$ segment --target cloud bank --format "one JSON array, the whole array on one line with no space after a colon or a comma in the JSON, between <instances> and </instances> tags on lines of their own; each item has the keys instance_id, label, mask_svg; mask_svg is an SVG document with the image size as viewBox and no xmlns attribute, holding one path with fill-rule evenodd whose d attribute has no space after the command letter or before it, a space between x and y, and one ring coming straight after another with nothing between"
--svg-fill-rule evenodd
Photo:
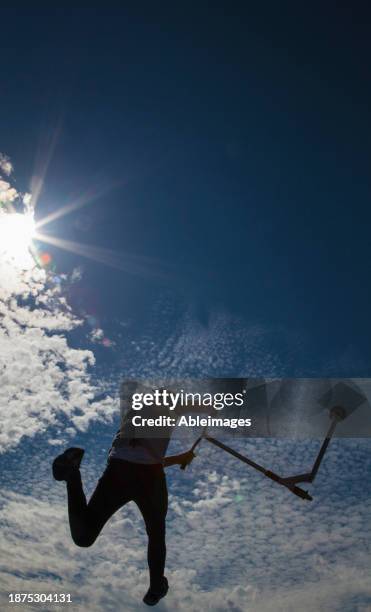
<instances>
[{"instance_id":1,"label":"cloud bank","mask_svg":"<svg viewBox=\"0 0 371 612\"><path fill-rule=\"evenodd\" d=\"M67 334L84 322L74 315L63 294L63 287L69 282L66 274L58 277L45 267L39 267L30 252L26 264L19 265L2 251L0 261L0 453L16 446L23 436L31 436L43 431L50 425L58 426L64 418L68 418L71 434L75 430L85 430L93 419L109 419L116 408L112 398L96 399L100 389L92 382L90 368L96 363L92 351L73 348L69 345ZM14 214L14 209L9 207L9 203L26 211L30 198L25 199L6 181L0 179L0 224L5 215ZM0 156L0 169L10 175L11 165L5 156Z\"/></svg>"},{"instance_id":2,"label":"cloud bank","mask_svg":"<svg viewBox=\"0 0 371 612\"><path fill-rule=\"evenodd\" d=\"M369 569L371 530L369 508L371 491L362 484L370 469L370 442L335 442L315 487L315 501L310 504L299 500L210 447L204 446L189 472L181 473L176 467L168 470L170 498L168 518L168 551L167 574L172 589L157 609L184 612L203 610L246 612L319 612L367 612L371 596ZM7 592L71 592L75 610L143 610L141 599L147 587L146 540L143 523L135 505L130 504L118 512L106 526L93 547L82 550L73 544L69 535L64 485L44 482L45 491L38 499L3 489L0 496L3 558L0 574L3 586L2 609L8 610ZM315 444L309 443L300 444L300 454L296 445L274 444L264 440L251 444L250 451L259 461L267 457L301 467L311 458ZM91 492L94 482L89 480L87 490ZM91 466L84 465L83 477Z\"/></svg>"}]
</instances>

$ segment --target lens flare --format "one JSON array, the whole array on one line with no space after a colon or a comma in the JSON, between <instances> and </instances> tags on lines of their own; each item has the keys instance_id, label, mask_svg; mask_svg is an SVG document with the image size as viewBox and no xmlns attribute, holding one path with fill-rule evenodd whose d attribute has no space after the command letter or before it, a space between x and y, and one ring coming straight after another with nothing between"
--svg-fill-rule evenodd
<instances>
[{"instance_id":1,"label":"lens flare","mask_svg":"<svg viewBox=\"0 0 371 612\"><path fill-rule=\"evenodd\" d=\"M42 265L44 266L48 266L51 263L52 259L51 255L49 253L45 252L43 252L40 256L40 260Z\"/></svg>"}]
</instances>

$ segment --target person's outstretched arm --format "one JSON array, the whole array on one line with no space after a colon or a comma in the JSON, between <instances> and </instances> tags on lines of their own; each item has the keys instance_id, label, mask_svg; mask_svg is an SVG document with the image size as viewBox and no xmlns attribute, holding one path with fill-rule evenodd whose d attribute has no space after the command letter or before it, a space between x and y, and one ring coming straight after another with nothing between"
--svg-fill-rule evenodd
<instances>
[{"instance_id":1,"label":"person's outstretched arm","mask_svg":"<svg viewBox=\"0 0 371 612\"><path fill-rule=\"evenodd\" d=\"M176 455L169 456L164 458L163 463L164 467L168 467L174 465L188 465L193 459L196 455L190 450L187 451Z\"/></svg>"}]
</instances>

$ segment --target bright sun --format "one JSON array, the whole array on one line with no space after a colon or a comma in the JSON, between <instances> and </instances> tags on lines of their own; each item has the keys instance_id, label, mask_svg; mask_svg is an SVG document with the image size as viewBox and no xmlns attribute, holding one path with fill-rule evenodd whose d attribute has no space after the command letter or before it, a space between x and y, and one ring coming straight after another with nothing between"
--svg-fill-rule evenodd
<instances>
[{"instance_id":1,"label":"bright sun","mask_svg":"<svg viewBox=\"0 0 371 612\"><path fill-rule=\"evenodd\" d=\"M0 253L7 258L12 260L18 265L27 267L31 257L30 250L36 229L33 214L29 213L22 214L16 213L0 214Z\"/></svg>"}]
</instances>

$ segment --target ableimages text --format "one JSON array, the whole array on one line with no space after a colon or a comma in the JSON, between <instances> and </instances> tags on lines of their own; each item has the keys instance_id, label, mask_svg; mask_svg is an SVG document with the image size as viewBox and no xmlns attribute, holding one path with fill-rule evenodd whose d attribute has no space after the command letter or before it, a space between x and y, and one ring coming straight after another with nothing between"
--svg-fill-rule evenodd
<instances>
[{"instance_id":1,"label":"ableimages text","mask_svg":"<svg viewBox=\"0 0 371 612\"><path fill-rule=\"evenodd\" d=\"M136 427L173 427L177 426L196 427L206 427L210 428L215 427L228 427L232 429L235 429L239 427L251 427L251 419L239 418L219 418L209 416L205 417L185 415L181 416L178 421L173 417L161 415L161 416L154 418L143 417L139 415L135 415L132 419L132 424Z\"/></svg>"}]
</instances>

